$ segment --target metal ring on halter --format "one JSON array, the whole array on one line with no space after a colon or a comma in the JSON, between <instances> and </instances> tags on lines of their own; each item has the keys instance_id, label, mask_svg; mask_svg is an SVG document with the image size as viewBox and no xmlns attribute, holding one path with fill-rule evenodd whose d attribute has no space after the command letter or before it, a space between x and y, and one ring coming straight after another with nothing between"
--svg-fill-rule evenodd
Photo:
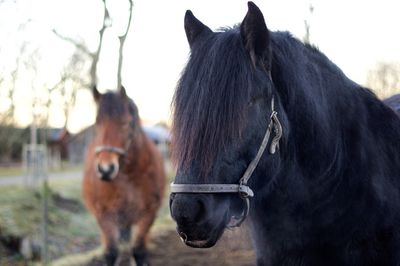
<instances>
[{"instance_id":1,"label":"metal ring on halter","mask_svg":"<svg viewBox=\"0 0 400 266\"><path fill-rule=\"evenodd\" d=\"M179 233L180 238L183 243L186 243L188 238L186 234L182 232Z\"/></svg>"},{"instance_id":2,"label":"metal ring on halter","mask_svg":"<svg viewBox=\"0 0 400 266\"><path fill-rule=\"evenodd\" d=\"M227 227L230 228L239 227L245 220L249 213L250 208L250 204L248 196L247 198L241 198L243 199L245 203L245 207L243 211L239 217L239 218L235 216L232 216L232 218L238 218L238 219L235 223L231 224L228 224Z\"/></svg>"}]
</instances>

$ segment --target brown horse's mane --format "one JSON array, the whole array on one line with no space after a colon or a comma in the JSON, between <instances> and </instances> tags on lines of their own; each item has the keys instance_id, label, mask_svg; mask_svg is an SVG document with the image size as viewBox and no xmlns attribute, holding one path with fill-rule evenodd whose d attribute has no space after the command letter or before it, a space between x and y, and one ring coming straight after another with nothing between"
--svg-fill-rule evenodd
<instances>
[{"instance_id":1,"label":"brown horse's mane","mask_svg":"<svg viewBox=\"0 0 400 266\"><path fill-rule=\"evenodd\" d=\"M120 94L114 92L108 91L101 96L97 113L96 122L98 122L105 118L112 119L117 119L121 117L127 111L132 115L134 122L139 122L138 110L135 104L131 99L126 96L125 100ZM133 123L131 124L135 125L138 123ZM126 105L127 107L128 110L126 110Z\"/></svg>"}]
</instances>

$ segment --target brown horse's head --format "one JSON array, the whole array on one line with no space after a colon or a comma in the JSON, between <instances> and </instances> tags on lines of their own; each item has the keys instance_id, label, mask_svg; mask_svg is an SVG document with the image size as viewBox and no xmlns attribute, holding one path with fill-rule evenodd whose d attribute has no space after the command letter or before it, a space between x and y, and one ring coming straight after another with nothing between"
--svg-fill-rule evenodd
<instances>
[{"instance_id":1,"label":"brown horse's head","mask_svg":"<svg viewBox=\"0 0 400 266\"><path fill-rule=\"evenodd\" d=\"M123 86L118 92L109 92L102 94L94 86L93 93L98 109L96 120L96 136L94 141L95 145L95 170L98 177L104 181L110 181L116 178L120 168L122 160L131 144L135 132L138 127L139 121L137 108L131 99L129 99Z\"/></svg>"}]
</instances>

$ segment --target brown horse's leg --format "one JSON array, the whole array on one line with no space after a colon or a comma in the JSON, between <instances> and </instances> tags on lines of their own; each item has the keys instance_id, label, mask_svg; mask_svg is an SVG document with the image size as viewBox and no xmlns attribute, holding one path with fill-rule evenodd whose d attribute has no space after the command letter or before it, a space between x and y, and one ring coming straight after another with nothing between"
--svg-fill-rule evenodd
<instances>
[{"instance_id":1,"label":"brown horse's leg","mask_svg":"<svg viewBox=\"0 0 400 266\"><path fill-rule=\"evenodd\" d=\"M137 266L148 265L149 265L149 263L147 257L147 248L148 234L151 227L154 221L155 217L155 213L151 212L153 213L148 213L139 220L135 226L135 230L133 248L132 254L136 262Z\"/></svg>"},{"instance_id":2,"label":"brown horse's leg","mask_svg":"<svg viewBox=\"0 0 400 266\"><path fill-rule=\"evenodd\" d=\"M109 220L99 219L98 221L101 229L102 239L103 244L105 248L104 254L104 258L107 266L114 266L118 256L118 235L119 233L118 228L116 224Z\"/></svg>"}]
</instances>

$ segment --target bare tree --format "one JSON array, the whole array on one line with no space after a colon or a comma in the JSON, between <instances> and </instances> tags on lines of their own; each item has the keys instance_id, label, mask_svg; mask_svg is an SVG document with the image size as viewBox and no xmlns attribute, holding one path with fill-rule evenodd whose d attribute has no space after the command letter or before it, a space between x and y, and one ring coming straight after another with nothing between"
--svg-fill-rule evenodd
<instances>
[{"instance_id":1,"label":"bare tree","mask_svg":"<svg viewBox=\"0 0 400 266\"><path fill-rule=\"evenodd\" d=\"M14 47L20 47L15 56L15 63L2 66L0 66L1 77L0 78L0 96L2 100L2 108L0 111L0 125L8 125L12 128L16 126L15 114L15 110L21 102L21 99L17 99L17 94L22 90L26 90L29 95L33 94L33 99L29 100L32 104L33 115L32 113L26 115L32 115L34 120L42 127L47 127L49 120L49 108L61 108L65 118L64 127L68 122L71 110L74 106L78 90L82 88L90 88L98 83L97 70L103 45L105 31L112 26L112 18L106 5L113 2L104 0L99 0L103 7L103 17L101 27L98 31L98 44L95 50L89 49L85 42L85 38L77 39L63 35L54 28L53 33L61 39L70 43L76 48L70 57L60 69L59 79L55 81L46 80L46 78L37 78L38 74L43 73L44 69L49 67L43 65L41 56L47 57L46 51L42 49L40 40L30 40L26 39L30 30L36 30L38 26L44 26L29 18L24 18L20 25L14 29L15 39L9 41L15 42ZM129 31L132 18L132 14L133 0L126 0L129 4L129 13L126 26L120 36L116 36L119 40L120 45L119 50L116 54L118 57L118 69L117 73L118 87L120 87L122 82L121 71L123 63L123 51L126 38ZM31 79L31 83L25 88L21 88L21 80ZM10 53L1 48L5 45L0 45L0 52L5 53ZM57 98L58 105L54 105L51 100ZM10 134L4 134L4 128L1 133L6 136ZM4 23L1 27L7 27ZM4 1L0 0L0 6L3 2ZM11 2L19 4L21 2ZM11 3L6 1L4 4Z\"/></svg>"},{"instance_id":2,"label":"bare tree","mask_svg":"<svg viewBox=\"0 0 400 266\"><path fill-rule=\"evenodd\" d=\"M392 62L381 62L376 65L376 67L368 72L367 78L366 85L377 93L381 98L385 98L400 92L400 63Z\"/></svg>"},{"instance_id":3,"label":"bare tree","mask_svg":"<svg viewBox=\"0 0 400 266\"><path fill-rule=\"evenodd\" d=\"M80 41L74 39L63 35L57 31L58 30L53 29L53 33L60 38L72 44L83 53L88 56L91 60L91 65L89 73L90 79L88 86L90 88L97 84L97 69L99 61L100 55L102 51L103 42L104 38L104 34L108 27L112 27L111 19L110 13L108 9L106 0L101 0L103 5L103 20L101 28L99 31L99 40L98 45L96 51L92 52L88 48L85 44ZM127 25L125 31L122 35L118 36L120 45L119 49L118 58L118 63L117 78L118 82L117 84L117 88L121 88L122 79L121 74L123 62L123 50L126 38L129 31L132 18L133 2L132 0L128 0L129 4L129 15Z\"/></svg>"},{"instance_id":4,"label":"bare tree","mask_svg":"<svg viewBox=\"0 0 400 266\"><path fill-rule=\"evenodd\" d=\"M26 59L31 56L28 50L28 43L24 40L19 47L18 55L15 59L15 64L12 69L9 69L10 73L2 73L1 77L0 90L6 92L2 96L7 100L8 104L7 109L0 113L0 124L5 125L13 125L15 122L15 104L16 84L19 78L21 70L27 65ZM10 76L10 80L6 81L4 76Z\"/></svg>"},{"instance_id":5,"label":"bare tree","mask_svg":"<svg viewBox=\"0 0 400 266\"><path fill-rule=\"evenodd\" d=\"M54 86L60 93L61 98L62 102L62 107L64 115L64 129L68 124L71 110L75 105L78 90L81 88L85 88L89 82L87 77L81 74L88 70L87 63L88 59L86 54L84 54L79 50L75 50L75 52L68 63L64 68L61 74L60 81Z\"/></svg>"}]
</instances>

